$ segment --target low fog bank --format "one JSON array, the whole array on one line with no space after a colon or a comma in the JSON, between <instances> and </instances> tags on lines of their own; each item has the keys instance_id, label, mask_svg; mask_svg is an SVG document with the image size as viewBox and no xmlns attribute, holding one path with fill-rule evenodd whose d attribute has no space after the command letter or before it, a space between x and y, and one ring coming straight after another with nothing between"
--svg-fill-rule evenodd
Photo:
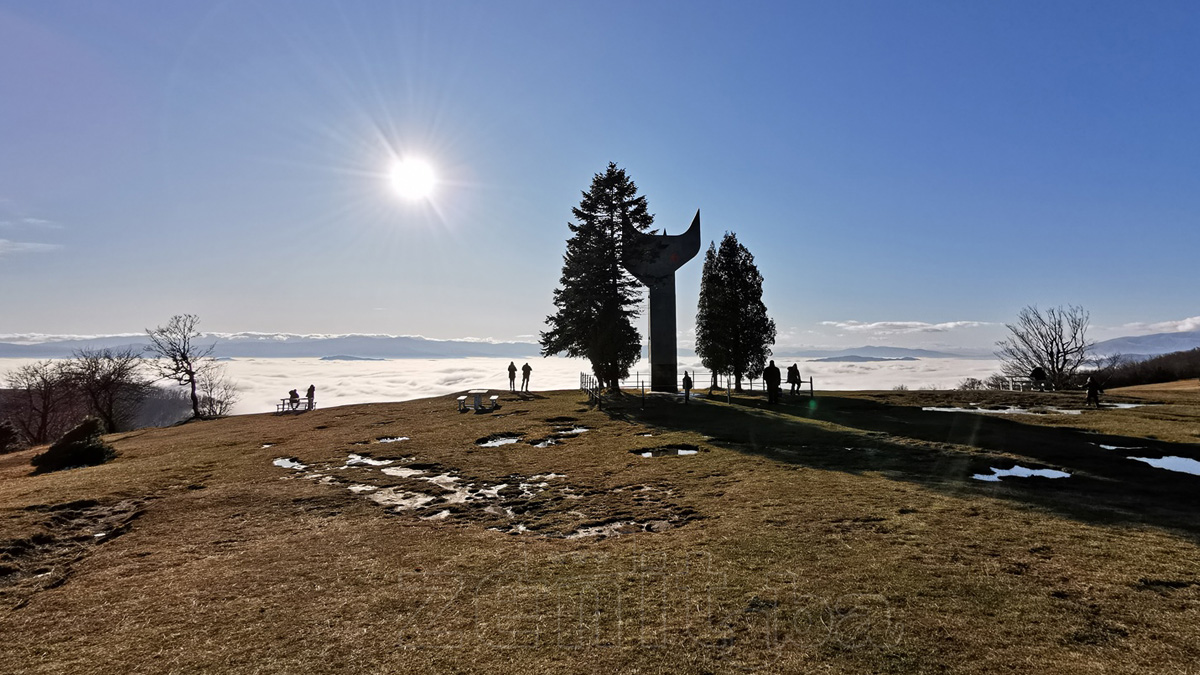
<instances>
[{"instance_id":1,"label":"low fog bank","mask_svg":"<svg viewBox=\"0 0 1200 675\"><path fill-rule=\"evenodd\" d=\"M240 398L233 411L237 414L268 412L293 388L303 393L310 384L315 386L318 407L424 398L481 387L498 391L507 390L507 366L511 358L479 358L401 359L375 361L325 361L315 358L249 358L223 361L228 377L236 383ZM775 361L782 370L792 363L798 363L804 378L814 377L817 390L852 390L891 389L902 384L910 389L931 388L952 389L968 376L982 379L999 370L999 361L949 358L857 363L833 362L822 363L783 357ZM528 360L532 368L531 390L576 389L581 371L591 372L585 360L551 357ZM696 378L696 389L707 388L709 379L698 359L680 361L680 370L702 371ZM0 359L0 382L6 381L8 372L34 359ZM650 368L644 360L633 369L646 379ZM526 361L516 360L517 368Z\"/></svg>"},{"instance_id":2,"label":"low fog bank","mask_svg":"<svg viewBox=\"0 0 1200 675\"><path fill-rule=\"evenodd\" d=\"M303 393L310 384L315 385L318 407L385 401L398 401L442 395L474 388L507 390L507 358L464 358L460 359L405 359L381 361L322 361L318 359L241 359L225 362L229 376L236 381L242 396L234 412L245 413L269 411L292 387ZM945 359L860 363L814 363L798 360L776 362L781 369L797 361L805 378L814 377L817 390L891 389L901 384L911 389L928 388L951 389L968 377L984 378L1000 369L997 360ZM531 391L578 388L580 371L591 372L587 361L553 357L528 360L532 368ZM704 371L698 360L680 362L680 370ZM650 368L644 360L633 369L646 379ZM707 372L696 378L696 388L708 387ZM518 368L526 361L515 361Z\"/></svg>"}]
</instances>

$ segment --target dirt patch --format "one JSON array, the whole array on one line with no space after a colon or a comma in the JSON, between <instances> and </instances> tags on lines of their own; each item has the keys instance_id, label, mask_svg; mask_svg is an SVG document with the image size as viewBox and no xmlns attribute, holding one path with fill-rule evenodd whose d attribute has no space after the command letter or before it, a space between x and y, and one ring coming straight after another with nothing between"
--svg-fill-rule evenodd
<instances>
[{"instance_id":1,"label":"dirt patch","mask_svg":"<svg viewBox=\"0 0 1200 675\"><path fill-rule=\"evenodd\" d=\"M70 576L74 563L84 557L96 546L113 539L127 531L132 521L142 513L142 501L126 500L111 504L103 504L94 500L82 500L52 505L33 505L24 510L45 514L36 531L28 536L0 541L0 607L17 609L25 605L35 592L63 585Z\"/></svg>"}]
</instances>

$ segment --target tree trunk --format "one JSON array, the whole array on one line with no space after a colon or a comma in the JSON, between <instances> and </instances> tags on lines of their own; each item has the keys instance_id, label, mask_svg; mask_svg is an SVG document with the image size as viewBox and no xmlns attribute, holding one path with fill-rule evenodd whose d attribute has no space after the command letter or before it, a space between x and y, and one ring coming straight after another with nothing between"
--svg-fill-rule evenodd
<instances>
[{"instance_id":1,"label":"tree trunk","mask_svg":"<svg viewBox=\"0 0 1200 675\"><path fill-rule=\"evenodd\" d=\"M199 418L201 417L197 392L196 374L192 373L189 378L191 400L194 418Z\"/></svg>"}]
</instances>

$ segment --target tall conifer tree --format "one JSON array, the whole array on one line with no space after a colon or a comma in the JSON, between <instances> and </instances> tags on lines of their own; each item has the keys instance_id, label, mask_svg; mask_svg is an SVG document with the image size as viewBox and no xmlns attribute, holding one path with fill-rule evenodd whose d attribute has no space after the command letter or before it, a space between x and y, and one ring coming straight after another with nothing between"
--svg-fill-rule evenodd
<instances>
[{"instance_id":1,"label":"tall conifer tree","mask_svg":"<svg viewBox=\"0 0 1200 675\"><path fill-rule=\"evenodd\" d=\"M619 391L619 379L627 377L630 368L641 356L640 336L632 321L639 314L640 286L621 266L621 232L625 222L642 232L654 222L645 197L637 195L637 187L624 171L610 162L605 172L594 176L589 190L583 193L579 206L572 209L575 221L567 223L572 235L567 243L560 285L554 292L555 313L546 319L548 329L540 335L543 356L564 353L568 356L589 358L594 375L613 392Z\"/></svg>"},{"instance_id":2,"label":"tall conifer tree","mask_svg":"<svg viewBox=\"0 0 1200 675\"><path fill-rule=\"evenodd\" d=\"M713 372L731 375L735 380L737 390L741 392L741 379L746 376L756 378L763 370L776 338L776 325L768 316L762 297L762 276L755 265L753 255L738 242L734 233L726 232L719 249L712 243L705 256L696 321L696 352L705 367Z\"/></svg>"}]
</instances>

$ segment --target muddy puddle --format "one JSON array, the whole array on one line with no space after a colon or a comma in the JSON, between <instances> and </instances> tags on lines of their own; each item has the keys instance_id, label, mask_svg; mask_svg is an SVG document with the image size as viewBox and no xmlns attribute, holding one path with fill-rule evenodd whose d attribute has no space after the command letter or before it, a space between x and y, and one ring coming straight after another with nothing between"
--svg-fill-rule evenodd
<instances>
[{"instance_id":1,"label":"muddy puddle","mask_svg":"<svg viewBox=\"0 0 1200 675\"><path fill-rule=\"evenodd\" d=\"M1000 482L1002 478L1009 477L1020 477L1024 478L1033 477L1049 478L1053 479L1070 477L1070 473L1051 469L1032 469L1018 465L1014 465L1011 469L999 469L991 466L992 474L973 474L972 479L990 482Z\"/></svg>"},{"instance_id":2,"label":"muddy puddle","mask_svg":"<svg viewBox=\"0 0 1200 675\"><path fill-rule=\"evenodd\" d=\"M696 455L700 450L698 446L687 444L673 444L653 448L637 449L629 451L633 454L636 454L644 458L649 458L669 456L685 456Z\"/></svg>"},{"instance_id":3,"label":"muddy puddle","mask_svg":"<svg viewBox=\"0 0 1200 675\"><path fill-rule=\"evenodd\" d=\"M1153 458L1135 457L1131 456L1127 459L1143 462L1157 468L1200 476L1200 462L1194 459L1175 456L1167 456L1159 458Z\"/></svg>"},{"instance_id":4,"label":"muddy puddle","mask_svg":"<svg viewBox=\"0 0 1200 675\"><path fill-rule=\"evenodd\" d=\"M0 540L0 609L16 609L24 605L37 592L62 585L73 573L75 565L97 546L114 539L128 531L134 521L142 512L144 502L133 499L106 504L95 500L79 500L70 502L27 506L22 510L35 513L41 522L30 536Z\"/></svg>"}]
</instances>

